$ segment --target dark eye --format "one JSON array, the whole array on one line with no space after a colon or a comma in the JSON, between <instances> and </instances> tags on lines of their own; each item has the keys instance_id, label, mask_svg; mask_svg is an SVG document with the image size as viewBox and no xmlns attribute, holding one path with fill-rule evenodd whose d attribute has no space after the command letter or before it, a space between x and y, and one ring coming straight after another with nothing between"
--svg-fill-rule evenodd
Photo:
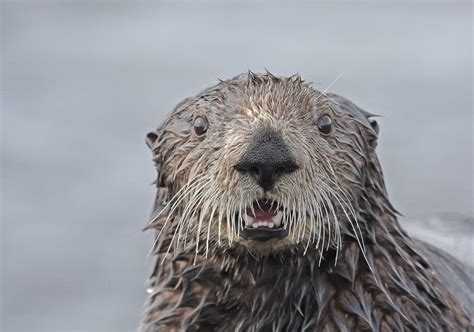
<instances>
[{"instance_id":1,"label":"dark eye","mask_svg":"<svg viewBox=\"0 0 474 332\"><path fill-rule=\"evenodd\" d=\"M208 123L207 119L201 116L198 116L194 119L193 124L193 128L194 132L197 136L201 136L207 132L208 128Z\"/></svg>"},{"instance_id":2,"label":"dark eye","mask_svg":"<svg viewBox=\"0 0 474 332\"><path fill-rule=\"evenodd\" d=\"M330 133L332 126L332 120L330 116L328 115L322 115L318 120L318 128L321 133L325 135L327 135Z\"/></svg>"}]
</instances>

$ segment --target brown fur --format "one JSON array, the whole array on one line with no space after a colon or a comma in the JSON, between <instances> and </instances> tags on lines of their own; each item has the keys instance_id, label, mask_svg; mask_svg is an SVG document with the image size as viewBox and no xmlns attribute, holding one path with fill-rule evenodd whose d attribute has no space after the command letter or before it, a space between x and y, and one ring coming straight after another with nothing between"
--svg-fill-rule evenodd
<instances>
[{"instance_id":1,"label":"brown fur","mask_svg":"<svg viewBox=\"0 0 474 332\"><path fill-rule=\"evenodd\" d=\"M180 103L157 131L149 134L147 140L152 151L157 170L157 196L151 222L146 228L156 229L157 239L153 247L158 261L150 280L150 297L140 331L192 330L247 331L342 331L365 330L383 331L468 330L472 325L463 302L442 282L433 264L423 252L423 244L410 238L399 225L396 212L388 200L381 169L375 152L378 130L370 115L340 96L320 93L297 76L286 78L248 73L220 83ZM238 221L246 206L264 195L261 189L248 177L237 172L233 167L256 131L266 125L278 132L296 157L299 169L283 178L267 197L284 205L290 233L286 239L261 242L239 237ZM315 123L321 114L330 114L334 123L333 131L326 138L319 134ZM209 124L208 133L198 137L192 133L192 120L196 115L207 117Z\"/></svg>"}]
</instances>

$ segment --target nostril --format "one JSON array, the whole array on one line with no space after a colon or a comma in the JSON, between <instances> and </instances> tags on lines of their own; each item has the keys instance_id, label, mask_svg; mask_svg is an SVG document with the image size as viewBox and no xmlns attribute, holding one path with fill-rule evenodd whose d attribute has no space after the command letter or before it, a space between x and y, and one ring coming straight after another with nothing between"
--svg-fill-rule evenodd
<instances>
[{"instance_id":1,"label":"nostril","mask_svg":"<svg viewBox=\"0 0 474 332\"><path fill-rule=\"evenodd\" d=\"M247 170L253 175L259 176L261 175L261 171L260 168L256 167L251 167Z\"/></svg>"},{"instance_id":2,"label":"nostril","mask_svg":"<svg viewBox=\"0 0 474 332\"><path fill-rule=\"evenodd\" d=\"M295 163L294 165L293 163L291 164L285 165L281 165L275 168L275 169L274 173L276 177L279 177L285 174L287 174L291 173L297 169L298 168Z\"/></svg>"},{"instance_id":3,"label":"nostril","mask_svg":"<svg viewBox=\"0 0 474 332\"><path fill-rule=\"evenodd\" d=\"M276 172L277 174L290 173L296 170L299 167L294 163L287 163L289 164L284 164L277 167Z\"/></svg>"},{"instance_id":4,"label":"nostril","mask_svg":"<svg viewBox=\"0 0 474 332\"><path fill-rule=\"evenodd\" d=\"M236 169L236 170L242 173L248 173L253 176L259 177L260 176L262 172L260 168L261 167L245 164L238 164L233 167Z\"/></svg>"},{"instance_id":5,"label":"nostril","mask_svg":"<svg viewBox=\"0 0 474 332\"><path fill-rule=\"evenodd\" d=\"M293 163L291 164L286 167L285 167L284 171L288 173L290 173L295 171L300 167L295 163Z\"/></svg>"},{"instance_id":6,"label":"nostril","mask_svg":"<svg viewBox=\"0 0 474 332\"><path fill-rule=\"evenodd\" d=\"M233 167L238 171L244 173L249 171L249 168L245 165L243 165L239 163L240 164L237 164Z\"/></svg>"},{"instance_id":7,"label":"nostril","mask_svg":"<svg viewBox=\"0 0 474 332\"><path fill-rule=\"evenodd\" d=\"M275 175L279 176L280 175L284 173L285 171L284 167L277 167L275 171Z\"/></svg>"}]
</instances>

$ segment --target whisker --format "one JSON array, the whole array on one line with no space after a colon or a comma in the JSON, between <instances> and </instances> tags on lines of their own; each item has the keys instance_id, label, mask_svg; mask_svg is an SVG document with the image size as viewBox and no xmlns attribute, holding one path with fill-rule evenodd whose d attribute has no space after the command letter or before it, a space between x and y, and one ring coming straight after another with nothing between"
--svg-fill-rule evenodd
<instances>
[{"instance_id":1,"label":"whisker","mask_svg":"<svg viewBox=\"0 0 474 332\"><path fill-rule=\"evenodd\" d=\"M164 230L169 228L169 221L175 210L178 206L178 205L192 190L192 188L194 188L199 185L197 184L200 182L197 182L193 184L188 186L188 183L184 185L182 189L185 188L187 189L180 195L181 197L172 207L168 214L168 216L159 232L156 236L151 248L146 257L147 260L155 250L158 243ZM154 220L155 221L158 217L155 217ZM163 211L165 210L162 210L159 212ZM172 196L175 197L176 195ZM149 227L151 224L150 222Z\"/></svg>"},{"instance_id":2,"label":"whisker","mask_svg":"<svg viewBox=\"0 0 474 332\"><path fill-rule=\"evenodd\" d=\"M307 241L307 242L303 255L306 255L307 251L311 242L312 244L315 232L314 230L315 228L315 222L316 222L314 218L315 217L315 213L313 204L308 204L309 208L310 222L310 228L309 235ZM307 200L307 196L309 195L305 195L305 199ZM317 200L316 203L317 204L318 204Z\"/></svg>"},{"instance_id":3,"label":"whisker","mask_svg":"<svg viewBox=\"0 0 474 332\"><path fill-rule=\"evenodd\" d=\"M322 226L322 242L320 250L320 257L319 261L318 266L320 266L322 259L322 254L324 250L325 244L326 228L326 224L330 224L329 215L326 198L324 196L320 196L322 197L323 206L325 213L326 219L327 217L327 221L325 224L323 221Z\"/></svg>"},{"instance_id":4,"label":"whisker","mask_svg":"<svg viewBox=\"0 0 474 332\"><path fill-rule=\"evenodd\" d=\"M200 242L199 241L201 233L201 229L203 221L206 216L207 211L212 203L212 201L208 200L207 200L204 205L200 210L199 215L197 232L196 233L196 242L195 255L193 264L195 265L196 263L197 257L198 255ZM193 208L197 210L199 208L196 206L200 206L203 199L208 197L210 192L212 192L210 188L203 197L204 198L201 198L199 202L199 203ZM209 223L210 225L210 220Z\"/></svg>"},{"instance_id":5,"label":"whisker","mask_svg":"<svg viewBox=\"0 0 474 332\"><path fill-rule=\"evenodd\" d=\"M198 210L196 207L202 200L205 196L209 189L207 191L203 191L204 187L205 187L209 184L205 183L198 191L196 191L188 203L181 215L180 222L179 220L180 225L185 223L189 217L186 227L186 231L184 235L183 246L185 246L187 242L187 236L189 232L190 227ZM181 238L181 229L178 235L178 242ZM192 212L190 217L187 216Z\"/></svg>"},{"instance_id":6,"label":"whisker","mask_svg":"<svg viewBox=\"0 0 474 332\"><path fill-rule=\"evenodd\" d=\"M193 182L199 179L197 178L193 178L193 179L184 184L183 187L178 190L164 207L160 210L156 216L152 217L152 218L147 224L144 228L149 228L162 214L170 205L174 201L180 197L184 197L185 196L187 191L188 191L199 182Z\"/></svg>"},{"instance_id":7,"label":"whisker","mask_svg":"<svg viewBox=\"0 0 474 332\"><path fill-rule=\"evenodd\" d=\"M230 211L230 200L227 200L226 209L226 220L227 224L228 242L228 243L230 247L232 243L231 228Z\"/></svg>"},{"instance_id":8,"label":"whisker","mask_svg":"<svg viewBox=\"0 0 474 332\"><path fill-rule=\"evenodd\" d=\"M335 84L344 73L345 72L341 72L331 84L314 100L316 101L327 92L329 88Z\"/></svg>"},{"instance_id":9,"label":"whisker","mask_svg":"<svg viewBox=\"0 0 474 332\"><path fill-rule=\"evenodd\" d=\"M362 234L359 227L359 229L361 237L360 239L359 236L355 227L354 228L354 224L351 219L340 200L339 199L337 194L333 190L332 195L333 195L340 205L343 211L353 230L356 237L356 239L361 250L364 258L370 270L372 270L372 268L370 264L366 255L366 251L364 242Z\"/></svg>"},{"instance_id":10,"label":"whisker","mask_svg":"<svg viewBox=\"0 0 474 332\"><path fill-rule=\"evenodd\" d=\"M212 222L212 220L214 216L215 212L217 208L218 207L214 206L211 213L209 218L208 221L207 237L206 244L206 250L205 255L206 259L208 258L209 246L210 237L210 233Z\"/></svg>"},{"instance_id":11,"label":"whisker","mask_svg":"<svg viewBox=\"0 0 474 332\"><path fill-rule=\"evenodd\" d=\"M189 218L185 236L187 237L187 233L189 228L189 226L194 218L197 211L196 207L198 198L195 197L199 195L199 202L202 200L205 195L206 192L200 191L196 194L195 192L192 198L183 212L173 233L170 243L161 263L162 264L163 264L171 249L174 240L178 231L182 226L182 225L188 217L189 211L193 211L190 220ZM186 239L183 244L184 246L186 243ZM179 243L176 245L179 246Z\"/></svg>"}]
</instances>

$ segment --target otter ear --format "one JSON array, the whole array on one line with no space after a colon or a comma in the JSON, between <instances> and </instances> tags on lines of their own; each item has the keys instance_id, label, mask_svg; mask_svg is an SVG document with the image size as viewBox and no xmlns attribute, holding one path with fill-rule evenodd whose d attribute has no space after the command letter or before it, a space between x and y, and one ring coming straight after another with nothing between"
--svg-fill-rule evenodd
<instances>
[{"instance_id":1,"label":"otter ear","mask_svg":"<svg viewBox=\"0 0 474 332\"><path fill-rule=\"evenodd\" d=\"M375 135L370 135L369 142L370 146L375 149L377 145L378 136L379 134L380 128L377 121L373 119L371 120L369 120L369 122L371 126L375 133Z\"/></svg>"},{"instance_id":2,"label":"otter ear","mask_svg":"<svg viewBox=\"0 0 474 332\"><path fill-rule=\"evenodd\" d=\"M149 132L146 136L146 144L151 150L158 137L158 133L157 135L156 131L151 131L153 132Z\"/></svg>"},{"instance_id":3,"label":"otter ear","mask_svg":"<svg viewBox=\"0 0 474 332\"><path fill-rule=\"evenodd\" d=\"M378 136L380 129L380 128L377 121L375 120L370 120L370 124L372 128L376 133Z\"/></svg>"}]
</instances>

